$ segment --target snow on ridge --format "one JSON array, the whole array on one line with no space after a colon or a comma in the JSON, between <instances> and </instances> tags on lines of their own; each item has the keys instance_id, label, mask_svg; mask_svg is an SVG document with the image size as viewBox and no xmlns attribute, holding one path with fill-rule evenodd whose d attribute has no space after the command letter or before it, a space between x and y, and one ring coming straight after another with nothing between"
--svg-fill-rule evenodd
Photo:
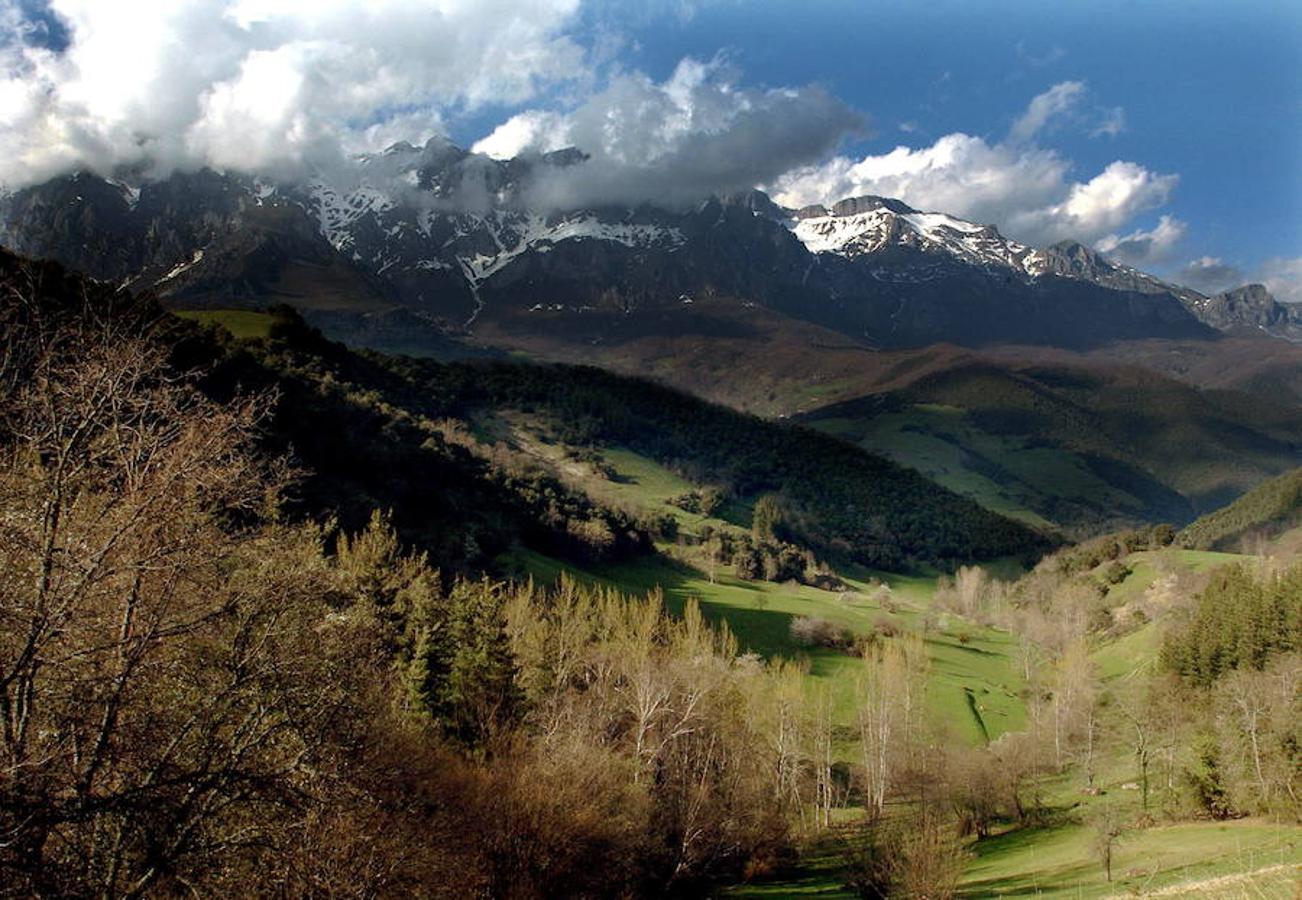
<instances>
[{"instance_id":1,"label":"snow on ridge","mask_svg":"<svg viewBox=\"0 0 1302 900\"><path fill-rule=\"evenodd\" d=\"M202 260L204 256L204 249L198 249L193 254L190 260L181 262L175 266L158 280L159 284L166 281L170 281Z\"/></svg>"},{"instance_id":2,"label":"snow on ridge","mask_svg":"<svg viewBox=\"0 0 1302 900\"><path fill-rule=\"evenodd\" d=\"M367 212L383 212L393 208L396 204L388 194L365 183L343 196L333 187L321 181L315 181L310 186L311 195L315 203L321 232L330 244L341 251L352 243L352 237L347 229Z\"/></svg>"},{"instance_id":3,"label":"snow on ridge","mask_svg":"<svg viewBox=\"0 0 1302 900\"><path fill-rule=\"evenodd\" d=\"M959 232L968 234L983 233L987 227L962 220L940 213L904 213L901 217L921 233L930 234L938 229L946 228Z\"/></svg>"},{"instance_id":4,"label":"snow on ridge","mask_svg":"<svg viewBox=\"0 0 1302 900\"><path fill-rule=\"evenodd\" d=\"M972 265L1023 270L1032 253L1031 248L1004 238L992 227L973 223L944 214L916 212L897 213L883 206L849 215L825 214L788 221L787 225L811 253L833 253L850 259L882 250L890 240L896 223L903 223L902 233L898 232L897 242L930 252L943 252Z\"/></svg>"},{"instance_id":5,"label":"snow on ridge","mask_svg":"<svg viewBox=\"0 0 1302 900\"><path fill-rule=\"evenodd\" d=\"M880 208L847 216L826 215L801 218L788 226L811 253L823 253L827 252L850 256L880 249L894 215L884 208Z\"/></svg>"},{"instance_id":6,"label":"snow on ridge","mask_svg":"<svg viewBox=\"0 0 1302 900\"><path fill-rule=\"evenodd\" d=\"M412 232L430 240L435 234L437 222L445 215L452 219L452 233L414 265L417 269L460 268L473 285L478 285L528 250L546 252L562 241L587 239L611 241L630 247L674 249L686 240L679 229L652 224L605 222L589 212L555 220L539 214L496 211L483 214L442 212L436 209L404 209L387 193L365 184L346 193L321 180L310 184L310 210L315 213L321 233L336 250L347 251L354 245L354 225L368 213L380 215L396 210L395 215L382 219L381 224L388 239L403 239Z\"/></svg>"},{"instance_id":7,"label":"snow on ridge","mask_svg":"<svg viewBox=\"0 0 1302 900\"><path fill-rule=\"evenodd\" d=\"M603 222L595 217L589 216L584 218L565 220L550 228L535 240L556 243L565 240L586 238L613 241L629 247L648 247L666 244L679 245L685 240L678 228L647 224Z\"/></svg>"},{"instance_id":8,"label":"snow on ridge","mask_svg":"<svg viewBox=\"0 0 1302 900\"><path fill-rule=\"evenodd\" d=\"M565 241L587 239L611 241L633 248L667 247L672 249L684 243L683 234L676 228L647 224L604 222L594 216L588 215L551 222L537 214L510 218L505 221L490 219L481 220L500 250L495 254L478 253L471 257L458 257L464 270L475 284L480 284L527 251L548 252L557 244ZM514 241L503 240L514 235Z\"/></svg>"}]
</instances>

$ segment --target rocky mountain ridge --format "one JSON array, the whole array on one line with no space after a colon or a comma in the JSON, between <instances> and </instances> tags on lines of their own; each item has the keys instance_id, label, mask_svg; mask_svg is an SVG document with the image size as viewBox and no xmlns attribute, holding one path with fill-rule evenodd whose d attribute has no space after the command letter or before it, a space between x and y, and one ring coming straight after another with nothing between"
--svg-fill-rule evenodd
<instances>
[{"instance_id":1,"label":"rocky mountain ridge","mask_svg":"<svg viewBox=\"0 0 1302 900\"><path fill-rule=\"evenodd\" d=\"M910 207L890 198L863 197L797 210L782 209L761 191L703 201L685 210L651 206L566 209L536 204L548 176L584 162L585 156L572 150L499 162L436 138L419 148L406 143L358 160L353 168L287 184L233 173L178 173L157 182L76 174L10 194L0 200L0 242L26 254L51 257L103 280L154 291L176 307L251 307L283 301L320 314L362 315L396 308L444 331L473 331L482 317L618 315L637 309L669 309L717 298L753 303L885 346L918 346L942 339L975 346L1008 341L1060 346L1090 346L1116 339L1213 337L1217 332L1252 332L1302 340L1302 314L1277 303L1260 285L1209 297L1119 265L1072 241L1037 250L1006 238L996 228Z\"/></svg>"}]
</instances>

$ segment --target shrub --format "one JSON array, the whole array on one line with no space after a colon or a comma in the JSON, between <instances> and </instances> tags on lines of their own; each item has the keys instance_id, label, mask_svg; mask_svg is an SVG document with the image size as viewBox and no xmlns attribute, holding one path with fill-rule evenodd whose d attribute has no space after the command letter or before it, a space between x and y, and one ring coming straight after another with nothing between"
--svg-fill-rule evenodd
<instances>
[{"instance_id":1,"label":"shrub","mask_svg":"<svg viewBox=\"0 0 1302 900\"><path fill-rule=\"evenodd\" d=\"M816 617L798 616L791 621L790 632L793 641L804 646L817 646L840 649L850 645L850 638L844 629L825 619Z\"/></svg>"}]
</instances>

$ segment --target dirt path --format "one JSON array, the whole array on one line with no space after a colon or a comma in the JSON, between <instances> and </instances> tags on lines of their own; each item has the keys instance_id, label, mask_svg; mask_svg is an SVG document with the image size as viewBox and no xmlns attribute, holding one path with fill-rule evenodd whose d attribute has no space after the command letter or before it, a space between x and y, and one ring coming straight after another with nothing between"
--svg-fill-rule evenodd
<instances>
[{"instance_id":1,"label":"dirt path","mask_svg":"<svg viewBox=\"0 0 1302 900\"><path fill-rule=\"evenodd\" d=\"M1244 886L1243 897L1262 897L1273 896L1260 891L1254 891L1250 883L1261 877L1292 870L1295 875L1293 890L1290 895L1277 895L1282 897L1289 896L1302 897L1302 865L1289 863L1265 867L1248 872L1221 876L1203 880L1172 885L1153 891L1147 891L1137 894L1117 894L1112 896L1118 898L1141 897L1148 898L1190 895L1200 895L1232 888L1239 885Z\"/></svg>"}]
</instances>

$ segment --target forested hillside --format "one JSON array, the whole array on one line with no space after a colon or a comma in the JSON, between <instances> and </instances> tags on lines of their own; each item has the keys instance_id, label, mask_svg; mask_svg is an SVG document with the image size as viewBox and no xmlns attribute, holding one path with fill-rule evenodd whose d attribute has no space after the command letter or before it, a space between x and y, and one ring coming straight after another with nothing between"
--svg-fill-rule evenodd
<instances>
[{"instance_id":1,"label":"forested hillside","mask_svg":"<svg viewBox=\"0 0 1302 900\"><path fill-rule=\"evenodd\" d=\"M1246 539L1269 539L1302 524L1302 467L1257 486L1231 504L1201 517L1181 531L1180 538L1186 545L1199 549L1236 549L1235 544Z\"/></svg>"},{"instance_id":2,"label":"forested hillside","mask_svg":"<svg viewBox=\"0 0 1302 900\"><path fill-rule=\"evenodd\" d=\"M1297 405L1247 393L1200 389L1133 366L1030 365L981 360L959 361L939 371L927 372L905 387L820 408L801 417L804 422L916 467L939 482L996 510L1041 524L1052 523L1078 539L1120 528L1162 522L1181 524L1226 504L1257 483L1292 467L1302 455L1302 413Z\"/></svg>"},{"instance_id":3,"label":"forested hillside","mask_svg":"<svg viewBox=\"0 0 1302 900\"><path fill-rule=\"evenodd\" d=\"M680 392L591 368L475 363L442 366L414 362L411 379L432 391L456 398L453 406L468 413L478 408L511 408L539 412L557 425L559 435L570 445L626 446L695 479L722 486L728 496L752 500L766 494L777 495L779 528L793 539L840 558L893 570L920 563L945 564L963 559L1034 553L1049 545L1048 539L938 487L914 472L834 438L803 427L766 421L698 400Z\"/></svg>"},{"instance_id":4,"label":"forested hillside","mask_svg":"<svg viewBox=\"0 0 1302 900\"><path fill-rule=\"evenodd\" d=\"M779 528L787 538L826 555L890 569L1039 553L1050 539L942 489L915 473L818 432L748 416L649 383L584 368L475 360L448 364L355 352L322 338L289 309L265 317L265 337L236 342L223 327L200 329L172 319L154 306L73 279L51 264L32 266L8 256L7 279L18 291L24 278L42 281L42 306L53 317L87 315L78 303L110 303L128 312L138 331L153 330L172 348L174 366L199 373L198 383L212 397L225 401L249 393L274 395L263 441L270 452L289 453L304 469L291 501L312 515L336 514L345 527L361 527L375 508L390 509L398 532L445 564L468 570L485 565L514 542L580 561L615 559L647 550L647 524L596 503L537 469L498 465L445 440L436 423L499 409L533 410L550 420L565 443L573 447L626 446L723 490L744 505L772 493L782 506Z\"/></svg>"},{"instance_id":5,"label":"forested hillside","mask_svg":"<svg viewBox=\"0 0 1302 900\"><path fill-rule=\"evenodd\" d=\"M777 761L758 736L785 690L781 669L738 662L735 645L692 613L671 621L655 595L640 599L570 587L552 593L488 581L444 578L423 553L405 551L381 513L360 531L294 521L283 514L293 472L258 445L270 397L215 403L169 366L169 346L142 333L144 309L110 302L64 310L11 293L2 313L8 341L0 376L0 805L0 892L7 896L274 895L470 896L643 895L700 890L788 847L789 825ZM650 712L626 688L642 683L658 697Z\"/></svg>"}]
</instances>

